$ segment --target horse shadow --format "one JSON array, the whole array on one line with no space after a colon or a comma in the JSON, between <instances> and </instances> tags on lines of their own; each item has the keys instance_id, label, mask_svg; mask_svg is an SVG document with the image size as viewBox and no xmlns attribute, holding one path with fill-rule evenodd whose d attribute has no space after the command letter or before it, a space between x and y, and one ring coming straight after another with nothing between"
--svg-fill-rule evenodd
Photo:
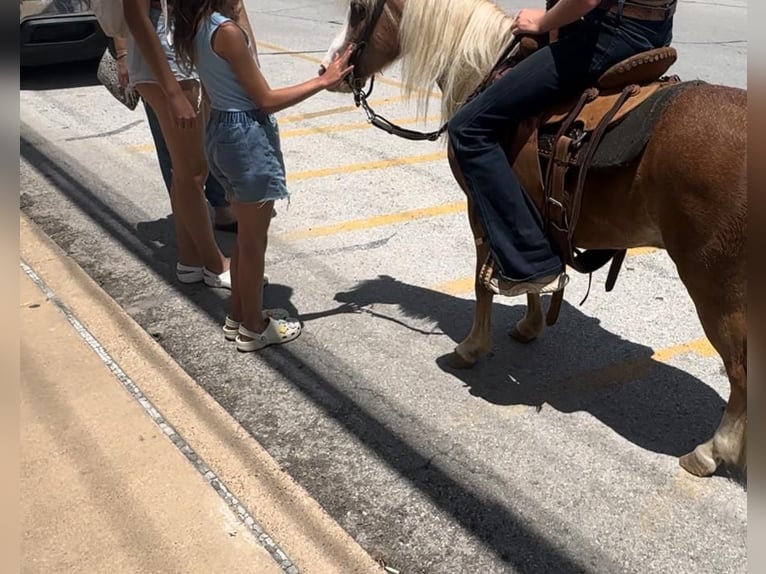
<instances>
[{"instance_id":1,"label":"horse shadow","mask_svg":"<svg viewBox=\"0 0 766 574\"><path fill-rule=\"evenodd\" d=\"M493 305L493 353L470 370L454 370L447 365L446 355L435 359L438 368L458 379L471 394L495 405L527 405L541 409L548 406L564 413L587 412L637 446L658 453L679 457L713 435L726 403L715 390L694 376L680 369L654 360L652 348L625 339L601 327L599 319L588 316L565 302L562 308L559 323L545 331L539 340L526 345L515 342L508 335L511 326L523 316L526 305ZM407 284L388 276L380 276L376 279L362 282L352 290L337 294L335 299L348 307L362 308L377 304L397 305L406 318L434 321L436 329L457 343L470 332L474 310L474 301ZM424 331L398 319L392 319L404 327L420 333Z\"/></svg>"}]
</instances>

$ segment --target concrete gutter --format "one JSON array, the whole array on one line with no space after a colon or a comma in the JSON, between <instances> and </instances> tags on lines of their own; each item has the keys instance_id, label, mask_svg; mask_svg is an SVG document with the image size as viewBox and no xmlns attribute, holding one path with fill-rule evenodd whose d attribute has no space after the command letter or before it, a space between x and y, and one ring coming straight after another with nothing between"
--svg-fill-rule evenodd
<instances>
[{"instance_id":1,"label":"concrete gutter","mask_svg":"<svg viewBox=\"0 0 766 574\"><path fill-rule=\"evenodd\" d=\"M22 563L34 569L77 571L156 571L354 573L381 572L381 567L292 479L244 429L176 364L174 360L32 222L22 215L20 223L21 257L29 273L21 272L22 410ZM48 286L56 300L47 300L39 285ZM135 398L146 397L143 405Z\"/></svg>"}]
</instances>

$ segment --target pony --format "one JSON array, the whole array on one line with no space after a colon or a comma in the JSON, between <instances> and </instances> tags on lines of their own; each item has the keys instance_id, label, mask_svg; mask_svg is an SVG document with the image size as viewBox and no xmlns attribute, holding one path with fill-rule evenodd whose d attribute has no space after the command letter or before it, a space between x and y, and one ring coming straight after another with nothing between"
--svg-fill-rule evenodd
<instances>
[{"instance_id":1,"label":"pony","mask_svg":"<svg viewBox=\"0 0 766 574\"><path fill-rule=\"evenodd\" d=\"M701 82L685 89L667 106L654 125L648 142L638 157L627 166L607 171L591 169L586 179L581 214L573 237L578 248L614 250L642 247L665 249L675 264L680 278L694 303L705 334L722 359L730 382L730 396L715 435L679 459L682 467L696 476L711 476L721 464L746 470L747 392L746 249L747 201L746 158L747 90ZM344 27L330 45L325 62L351 42L357 46L351 80L338 91L359 93L372 77L395 62L401 62L404 94L416 98L420 115L427 112L429 93L437 86L441 92L441 116L446 123L485 79L512 38L510 27L512 17L489 0L349 0ZM489 253L486 243L476 241L475 313L471 330L450 356L451 366L468 369L491 351L491 317L493 294L482 285L478 275ZM527 294L527 311L510 334L522 343L534 340L543 332L544 320L540 295ZM475 238L483 237L483 230L450 147L447 154L453 175L468 198L468 218ZM542 209L542 195L532 199Z\"/></svg>"}]
</instances>

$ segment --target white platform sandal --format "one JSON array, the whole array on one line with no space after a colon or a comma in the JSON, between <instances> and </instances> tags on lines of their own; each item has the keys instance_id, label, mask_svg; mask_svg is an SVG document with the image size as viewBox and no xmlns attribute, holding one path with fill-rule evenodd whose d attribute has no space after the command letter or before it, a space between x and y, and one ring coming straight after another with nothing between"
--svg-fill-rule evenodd
<instances>
[{"instance_id":1,"label":"white platform sandal","mask_svg":"<svg viewBox=\"0 0 766 574\"><path fill-rule=\"evenodd\" d=\"M235 340L239 332L240 322L232 319L231 317L227 316L224 324L222 328L226 340L231 341ZM276 308L274 309L263 309L263 315L264 319L269 318L273 318L279 320L289 318L289 313L286 309L280 308Z\"/></svg>"},{"instance_id":2,"label":"white platform sandal","mask_svg":"<svg viewBox=\"0 0 766 574\"><path fill-rule=\"evenodd\" d=\"M260 350L271 345L284 344L297 338L302 333L302 328L300 324L297 320L287 319L278 319L270 318L267 323L266 327L262 333L255 333L240 324L238 337L235 339L237 350L241 352L250 352Z\"/></svg>"}]
</instances>

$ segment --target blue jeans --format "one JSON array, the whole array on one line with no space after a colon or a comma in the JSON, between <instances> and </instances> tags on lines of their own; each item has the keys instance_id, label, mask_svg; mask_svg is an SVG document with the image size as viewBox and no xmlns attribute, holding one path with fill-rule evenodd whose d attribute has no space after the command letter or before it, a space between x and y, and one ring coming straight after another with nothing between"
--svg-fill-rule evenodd
<instances>
[{"instance_id":1,"label":"blue jeans","mask_svg":"<svg viewBox=\"0 0 766 574\"><path fill-rule=\"evenodd\" d=\"M164 182L169 194L172 178L172 164L170 154L161 131L160 125L156 115L149 104L144 101L144 105L150 129L155 145L157 157ZM217 208L229 206L224 189L211 173L206 180L205 191L206 198L212 207Z\"/></svg>"},{"instance_id":2,"label":"blue jeans","mask_svg":"<svg viewBox=\"0 0 766 574\"><path fill-rule=\"evenodd\" d=\"M661 22L640 22L623 18L619 23L613 15L593 12L558 41L540 49L525 59L457 112L449 125L450 142L483 226L491 253L500 276L510 281L526 281L544 277L563 271L563 261L546 234L541 216L511 169L502 142L517 130L521 120L539 113L564 97L573 96L595 82L609 67L628 57L653 48L668 45L671 39L672 19Z\"/></svg>"}]
</instances>

